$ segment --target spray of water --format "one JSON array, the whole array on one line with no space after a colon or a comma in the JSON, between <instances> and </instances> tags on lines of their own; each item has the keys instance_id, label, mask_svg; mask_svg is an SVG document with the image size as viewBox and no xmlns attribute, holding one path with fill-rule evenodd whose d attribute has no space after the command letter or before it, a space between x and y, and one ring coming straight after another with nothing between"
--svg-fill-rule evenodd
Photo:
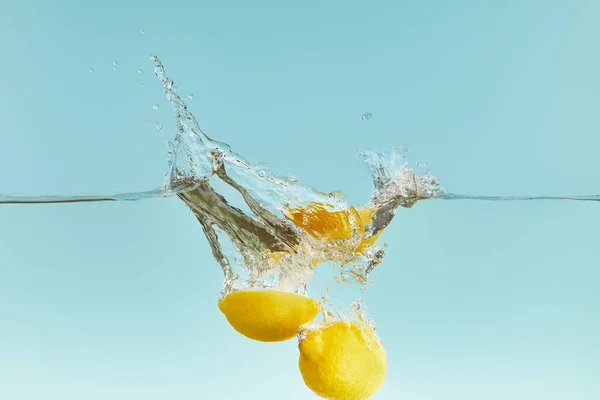
<instances>
[{"instance_id":1,"label":"spray of water","mask_svg":"<svg viewBox=\"0 0 600 400\"><path fill-rule=\"evenodd\" d=\"M384 259L385 251L375 243L381 232L392 220L398 207L410 208L420 200L488 200L492 201L561 200L600 201L600 195L517 197L460 195L447 192L441 188L436 177L429 172L419 174L408 166L405 149L397 147L388 152L371 150L360 153L372 172L374 190L367 204L361 207L353 206L341 193L325 193L304 185L293 178L274 175L264 164L251 164L224 143L212 139L205 134L181 97L173 80L166 74L164 66L156 55L150 55L154 71L174 112L177 130L169 152L168 168L163 186L150 191L104 195L51 196L30 196L0 195L0 204L27 204L114 201L133 201L158 197L177 196L190 208L203 228L215 258L225 275L222 297L231 291L247 288L274 288L303 293L318 263L329 262L337 265L342 269L337 281L367 284L370 272ZM216 187L223 184L240 194L248 211L234 206ZM355 303L353 312L361 314L364 308L361 303ZM363 119L370 119L370 113L365 113Z\"/></svg>"}]
</instances>

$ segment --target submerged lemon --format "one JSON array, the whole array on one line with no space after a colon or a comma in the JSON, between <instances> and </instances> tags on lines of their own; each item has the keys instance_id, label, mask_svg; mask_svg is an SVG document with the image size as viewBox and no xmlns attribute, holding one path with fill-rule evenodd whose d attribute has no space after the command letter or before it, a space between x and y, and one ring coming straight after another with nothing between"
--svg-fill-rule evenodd
<instances>
[{"instance_id":1,"label":"submerged lemon","mask_svg":"<svg viewBox=\"0 0 600 400\"><path fill-rule=\"evenodd\" d=\"M387 370L386 355L383 346L370 327L358 323L335 322L319 329L306 331L306 337L300 341L299 346L300 353L299 368L305 383L313 392L326 399L333 400L363 400L368 398L380 389L384 381Z\"/></svg>"},{"instance_id":2,"label":"submerged lemon","mask_svg":"<svg viewBox=\"0 0 600 400\"><path fill-rule=\"evenodd\" d=\"M315 238L324 240L330 242L336 240L342 240L349 239L355 234L360 240L357 248L347 250L357 254L373 244L381 233L381 230L371 237L367 237L366 227L370 224L377 210L372 208L358 208L350 207L346 210L330 210L334 207L332 205L314 202L304 207L287 207L284 213L285 218L289 220L296 225Z\"/></svg>"},{"instance_id":3,"label":"submerged lemon","mask_svg":"<svg viewBox=\"0 0 600 400\"><path fill-rule=\"evenodd\" d=\"M275 290L243 290L228 294L225 298L218 303L220 309L235 330L249 338L265 342L275 342L287 340L295 336L300 326L312 320L319 313L320 305L318 301L305 296L293 293Z\"/></svg>"}]
</instances>

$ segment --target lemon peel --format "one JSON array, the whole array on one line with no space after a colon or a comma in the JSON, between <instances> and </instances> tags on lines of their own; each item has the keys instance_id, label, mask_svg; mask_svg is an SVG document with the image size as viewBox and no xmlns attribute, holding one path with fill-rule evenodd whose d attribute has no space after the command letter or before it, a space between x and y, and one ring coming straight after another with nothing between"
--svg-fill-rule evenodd
<instances>
[{"instance_id":1,"label":"lemon peel","mask_svg":"<svg viewBox=\"0 0 600 400\"><path fill-rule=\"evenodd\" d=\"M299 368L306 386L315 393L323 398L331 400L363 400L370 397L382 387L387 370L386 354L384 348L372 329L362 323L337 321L318 328L304 331L305 337L299 342Z\"/></svg>"},{"instance_id":2,"label":"lemon peel","mask_svg":"<svg viewBox=\"0 0 600 400\"><path fill-rule=\"evenodd\" d=\"M275 290L242 290L228 294L219 302L218 306L232 327L241 334L251 339L266 342L274 342L285 341L295 336L300 326L314 319L320 309L320 303L316 300L299 294Z\"/></svg>"}]
</instances>

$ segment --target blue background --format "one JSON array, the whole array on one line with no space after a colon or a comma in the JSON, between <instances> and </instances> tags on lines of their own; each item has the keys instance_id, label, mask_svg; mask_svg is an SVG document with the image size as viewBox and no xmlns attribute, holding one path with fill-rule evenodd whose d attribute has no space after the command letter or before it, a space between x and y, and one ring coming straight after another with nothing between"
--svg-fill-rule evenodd
<instances>
[{"instance_id":1,"label":"blue background","mask_svg":"<svg viewBox=\"0 0 600 400\"><path fill-rule=\"evenodd\" d=\"M409 160L427 162L446 188L459 193L514 195L600 193L599 173L600 1L395 1L383 2L177 1L3 1L0 5L0 192L31 194L97 193L151 189L162 184L166 166L165 137L152 126L160 120L167 135L174 133L174 120L155 79L147 55L156 51L183 94L194 93L190 106L207 134L226 142L252 162L266 160L277 174L292 174L320 190L343 190L356 204L366 202L371 189L369 173L356 155L359 148L410 145ZM297 367L296 341L273 344L254 343L233 331L215 305L223 278L199 226L182 202L174 198L122 203L0 207L0 398L8 400L131 399L315 399L303 383ZM374 399L438 400L553 399L600 399L600 273L597 253L600 204L571 202L461 202L429 201L401 211L381 239L390 243L385 261L373 275L374 283L364 297L388 352L389 372L384 386ZM359 291L343 294L339 303L347 306ZM369 122L359 119L366 110L374 114Z\"/></svg>"}]
</instances>

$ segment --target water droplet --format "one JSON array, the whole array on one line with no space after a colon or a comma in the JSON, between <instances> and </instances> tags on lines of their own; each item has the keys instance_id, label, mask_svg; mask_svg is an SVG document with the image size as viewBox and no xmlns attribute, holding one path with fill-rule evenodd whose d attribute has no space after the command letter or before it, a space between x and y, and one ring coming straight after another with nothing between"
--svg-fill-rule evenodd
<instances>
[{"instance_id":1,"label":"water droplet","mask_svg":"<svg viewBox=\"0 0 600 400\"><path fill-rule=\"evenodd\" d=\"M140 31L140 35L141 33L142 35L146 33L145 32L142 28Z\"/></svg>"},{"instance_id":2,"label":"water droplet","mask_svg":"<svg viewBox=\"0 0 600 400\"><path fill-rule=\"evenodd\" d=\"M118 62L116 61L114 61L113 64L113 70L116 70L118 66Z\"/></svg>"},{"instance_id":3,"label":"water droplet","mask_svg":"<svg viewBox=\"0 0 600 400\"><path fill-rule=\"evenodd\" d=\"M89 68L89 73L93 73L94 71L94 69L93 68Z\"/></svg>"},{"instance_id":4,"label":"water droplet","mask_svg":"<svg viewBox=\"0 0 600 400\"><path fill-rule=\"evenodd\" d=\"M161 65L156 65L154 69L155 73L161 80L162 82L162 77L164 73L164 67Z\"/></svg>"},{"instance_id":5,"label":"water droplet","mask_svg":"<svg viewBox=\"0 0 600 400\"><path fill-rule=\"evenodd\" d=\"M160 130L158 131L162 130L163 126L160 122L156 122L156 130Z\"/></svg>"},{"instance_id":6,"label":"water droplet","mask_svg":"<svg viewBox=\"0 0 600 400\"><path fill-rule=\"evenodd\" d=\"M194 96L193 93L190 93L187 97L189 98L187 99L191 99L189 100L193 99Z\"/></svg>"},{"instance_id":7,"label":"water droplet","mask_svg":"<svg viewBox=\"0 0 600 400\"><path fill-rule=\"evenodd\" d=\"M138 69L137 72L139 74L140 74L144 71L142 69Z\"/></svg>"},{"instance_id":8,"label":"water droplet","mask_svg":"<svg viewBox=\"0 0 600 400\"><path fill-rule=\"evenodd\" d=\"M373 115L369 112L364 112L366 113L362 114L361 119L364 120L370 120L372 116Z\"/></svg>"},{"instance_id":9,"label":"water droplet","mask_svg":"<svg viewBox=\"0 0 600 400\"><path fill-rule=\"evenodd\" d=\"M159 104L154 104L153 107L154 110L158 110L160 108Z\"/></svg>"}]
</instances>

